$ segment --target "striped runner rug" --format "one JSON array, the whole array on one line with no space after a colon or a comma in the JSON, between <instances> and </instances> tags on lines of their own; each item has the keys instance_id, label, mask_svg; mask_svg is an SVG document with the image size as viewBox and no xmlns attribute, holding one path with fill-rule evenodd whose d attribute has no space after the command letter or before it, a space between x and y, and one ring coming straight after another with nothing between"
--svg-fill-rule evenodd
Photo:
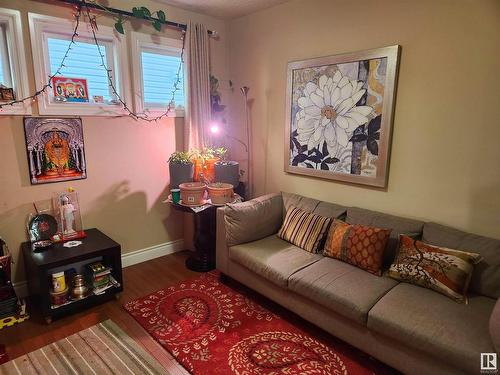
<instances>
[{"instance_id":1,"label":"striped runner rug","mask_svg":"<svg viewBox=\"0 0 500 375\"><path fill-rule=\"evenodd\" d=\"M17 375L46 374L56 374L60 375L73 374L118 374L122 375L129 374L170 374L148 353L143 349L114 323L110 320L107 320L42 348L17 358L0 366L0 374Z\"/></svg>"}]
</instances>

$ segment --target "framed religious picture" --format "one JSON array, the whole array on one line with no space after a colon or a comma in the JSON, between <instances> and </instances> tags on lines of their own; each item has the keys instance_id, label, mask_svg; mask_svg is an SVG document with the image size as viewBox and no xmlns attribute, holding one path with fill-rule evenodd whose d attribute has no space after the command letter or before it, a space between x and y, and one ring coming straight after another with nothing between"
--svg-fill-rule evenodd
<instances>
[{"instance_id":1,"label":"framed religious picture","mask_svg":"<svg viewBox=\"0 0 500 375\"><path fill-rule=\"evenodd\" d=\"M285 153L284 167L286 172L383 188L387 187L390 148L400 46L396 45L377 49L292 62L288 63L288 83L286 108Z\"/></svg>"},{"instance_id":2,"label":"framed religious picture","mask_svg":"<svg viewBox=\"0 0 500 375\"><path fill-rule=\"evenodd\" d=\"M56 118L34 117L24 117L24 123L25 135L31 183L36 184L83 179L87 178L82 121L80 118Z\"/></svg>"},{"instance_id":3,"label":"framed religious picture","mask_svg":"<svg viewBox=\"0 0 500 375\"><path fill-rule=\"evenodd\" d=\"M87 84L87 79L56 76L52 78L53 95L58 99L69 102L88 102L89 100Z\"/></svg>"}]
</instances>

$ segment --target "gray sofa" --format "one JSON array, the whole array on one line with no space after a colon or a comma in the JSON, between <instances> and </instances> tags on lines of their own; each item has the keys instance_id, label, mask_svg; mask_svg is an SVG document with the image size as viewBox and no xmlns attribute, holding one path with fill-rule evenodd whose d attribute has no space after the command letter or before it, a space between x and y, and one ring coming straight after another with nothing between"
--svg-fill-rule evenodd
<instances>
[{"instance_id":1,"label":"gray sofa","mask_svg":"<svg viewBox=\"0 0 500 375\"><path fill-rule=\"evenodd\" d=\"M217 214L217 268L224 274L244 284L332 334L406 374L480 374L480 353L500 352L500 240L470 234L436 224L403 218L353 207L347 207L286 193L265 195L250 201L219 208ZM317 254L312 254L278 238L276 234L281 226L284 214L290 205L325 216L343 218L348 222L393 229L387 249L389 254L384 263L389 264L397 248L397 237L403 233L421 233L423 241L431 244L478 252L485 258L475 269L469 289L469 304L459 304L447 297L427 289L394 280L385 276L379 277L343 262Z\"/></svg>"}]
</instances>

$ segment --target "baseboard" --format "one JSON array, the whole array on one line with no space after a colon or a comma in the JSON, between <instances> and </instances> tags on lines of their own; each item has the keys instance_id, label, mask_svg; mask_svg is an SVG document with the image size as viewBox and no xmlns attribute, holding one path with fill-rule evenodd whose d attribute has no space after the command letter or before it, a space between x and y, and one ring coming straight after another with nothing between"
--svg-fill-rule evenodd
<instances>
[{"instance_id":1,"label":"baseboard","mask_svg":"<svg viewBox=\"0 0 500 375\"><path fill-rule=\"evenodd\" d=\"M122 254L122 266L123 268L137 264L160 257L184 250L184 242L183 238L178 240L172 241L131 252Z\"/></svg>"},{"instance_id":2,"label":"baseboard","mask_svg":"<svg viewBox=\"0 0 500 375\"><path fill-rule=\"evenodd\" d=\"M124 268L150 260L184 250L184 242L183 238L178 240L172 241L156 245L135 251L122 254L122 267ZM18 297L23 298L29 295L27 281L23 280L12 284Z\"/></svg>"}]
</instances>

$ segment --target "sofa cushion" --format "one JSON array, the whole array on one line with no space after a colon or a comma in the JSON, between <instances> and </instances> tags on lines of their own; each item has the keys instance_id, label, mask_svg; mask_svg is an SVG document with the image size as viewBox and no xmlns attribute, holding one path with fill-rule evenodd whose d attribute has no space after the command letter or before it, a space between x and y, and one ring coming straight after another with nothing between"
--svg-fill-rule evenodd
<instances>
[{"instance_id":1,"label":"sofa cushion","mask_svg":"<svg viewBox=\"0 0 500 375\"><path fill-rule=\"evenodd\" d=\"M291 206L293 206L322 216L334 218L339 218L344 217L347 209L347 207L333 203L320 201L315 199L310 198L295 194L283 192L282 194L283 200L284 216Z\"/></svg>"},{"instance_id":2,"label":"sofa cushion","mask_svg":"<svg viewBox=\"0 0 500 375\"><path fill-rule=\"evenodd\" d=\"M323 255L344 261L379 276L381 275L382 260L387 241L391 230L355 224L351 225L339 220L335 220L331 226L324 246Z\"/></svg>"},{"instance_id":3,"label":"sofa cushion","mask_svg":"<svg viewBox=\"0 0 500 375\"><path fill-rule=\"evenodd\" d=\"M277 234L280 238L293 244L309 252L317 253L324 242L324 240L332 219L330 218L319 215L291 206L287 212L281 228Z\"/></svg>"},{"instance_id":4,"label":"sofa cushion","mask_svg":"<svg viewBox=\"0 0 500 375\"><path fill-rule=\"evenodd\" d=\"M488 329L488 322L496 300L482 296L470 296L468 305L458 304L451 299L428 289L405 283L401 283L389 291L370 311L368 315L368 328L400 342L403 345L407 345L435 357L440 360L444 360L473 373L478 373L481 352L495 352Z\"/></svg>"},{"instance_id":5,"label":"sofa cushion","mask_svg":"<svg viewBox=\"0 0 500 375\"><path fill-rule=\"evenodd\" d=\"M282 287L286 287L289 276L307 266L323 258L321 255L309 253L273 235L253 242L233 246L229 248L229 258Z\"/></svg>"},{"instance_id":6,"label":"sofa cushion","mask_svg":"<svg viewBox=\"0 0 500 375\"><path fill-rule=\"evenodd\" d=\"M350 319L362 324L366 324L368 312L380 298L399 282L386 277L379 277L346 263L330 258L324 258L319 261L291 275L288 282L289 289Z\"/></svg>"},{"instance_id":7,"label":"sofa cushion","mask_svg":"<svg viewBox=\"0 0 500 375\"><path fill-rule=\"evenodd\" d=\"M413 237L420 237L425 222L391 215L378 212L355 207L347 208L347 213L346 222L353 224L358 224L383 228L390 229L392 230L386 246L386 250L384 253L383 268L388 268L393 261L398 250L399 240L399 235L402 234L409 235Z\"/></svg>"},{"instance_id":8,"label":"sofa cushion","mask_svg":"<svg viewBox=\"0 0 500 375\"><path fill-rule=\"evenodd\" d=\"M469 290L473 292L494 298L500 298L500 240L481 236L464 232L448 227L434 223L426 223L424 227L423 236L423 241L436 246L442 246L450 248L478 253L483 257L482 261L475 266L470 285Z\"/></svg>"},{"instance_id":9,"label":"sofa cushion","mask_svg":"<svg viewBox=\"0 0 500 375\"><path fill-rule=\"evenodd\" d=\"M245 202L234 204L227 204L224 210L224 218L225 224L227 245L231 246L256 240L263 238L278 232L282 222L282 199L281 194L269 194Z\"/></svg>"},{"instance_id":10,"label":"sofa cushion","mask_svg":"<svg viewBox=\"0 0 500 375\"><path fill-rule=\"evenodd\" d=\"M451 298L460 303L467 303L467 291L474 267L482 258L479 254L430 245L406 236L400 236L400 248L395 260L388 270L387 275L397 280L406 282L428 288Z\"/></svg>"}]
</instances>

